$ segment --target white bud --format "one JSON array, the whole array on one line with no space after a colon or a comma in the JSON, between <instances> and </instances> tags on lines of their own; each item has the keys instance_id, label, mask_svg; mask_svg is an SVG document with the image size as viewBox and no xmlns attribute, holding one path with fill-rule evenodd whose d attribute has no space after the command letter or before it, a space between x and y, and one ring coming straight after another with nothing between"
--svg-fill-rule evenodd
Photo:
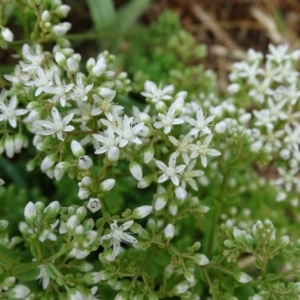
<instances>
[{"instance_id":1,"label":"white bud","mask_svg":"<svg viewBox=\"0 0 300 300\"><path fill-rule=\"evenodd\" d=\"M188 290L189 286L188 282L184 282L177 284L174 288L174 293L177 294L183 294Z\"/></svg>"},{"instance_id":2,"label":"white bud","mask_svg":"<svg viewBox=\"0 0 300 300\"><path fill-rule=\"evenodd\" d=\"M84 176L81 181L81 183L85 186L90 186L92 182L91 178L88 176Z\"/></svg>"},{"instance_id":3,"label":"white bud","mask_svg":"<svg viewBox=\"0 0 300 300\"><path fill-rule=\"evenodd\" d=\"M109 149L107 153L107 156L108 160L112 162L117 161L118 161L120 153L120 149L118 147L114 146L110 148Z\"/></svg>"},{"instance_id":4,"label":"white bud","mask_svg":"<svg viewBox=\"0 0 300 300\"><path fill-rule=\"evenodd\" d=\"M44 10L46 11L43 11L41 15L41 19L43 22L47 22L50 21L50 14L48 10Z\"/></svg>"},{"instance_id":5,"label":"white bud","mask_svg":"<svg viewBox=\"0 0 300 300\"><path fill-rule=\"evenodd\" d=\"M87 61L86 67L89 72L96 64L96 62L94 58L89 58Z\"/></svg>"},{"instance_id":6,"label":"white bud","mask_svg":"<svg viewBox=\"0 0 300 300\"><path fill-rule=\"evenodd\" d=\"M167 200L167 198L166 194L162 195L159 195L156 200L155 203L155 210L158 211L162 209L166 206L168 198Z\"/></svg>"},{"instance_id":7,"label":"white bud","mask_svg":"<svg viewBox=\"0 0 300 300\"><path fill-rule=\"evenodd\" d=\"M101 209L101 204L99 199L97 198L90 198L88 204L87 203L87 208L93 213L94 213L99 210Z\"/></svg>"},{"instance_id":8,"label":"white bud","mask_svg":"<svg viewBox=\"0 0 300 300\"><path fill-rule=\"evenodd\" d=\"M80 168L86 170L90 169L92 167L93 163L91 159L89 157L85 155L86 156L83 156L79 157L78 162L79 169Z\"/></svg>"},{"instance_id":9,"label":"white bud","mask_svg":"<svg viewBox=\"0 0 300 300\"><path fill-rule=\"evenodd\" d=\"M67 230L72 232L73 231L77 228L80 224L79 218L75 215L71 216L68 220L66 224L66 228Z\"/></svg>"},{"instance_id":10,"label":"white bud","mask_svg":"<svg viewBox=\"0 0 300 300\"><path fill-rule=\"evenodd\" d=\"M254 279L247 274L243 272L241 272L237 278L237 282L238 281L242 283L247 283L253 280Z\"/></svg>"},{"instance_id":11,"label":"white bud","mask_svg":"<svg viewBox=\"0 0 300 300\"><path fill-rule=\"evenodd\" d=\"M215 128L214 126L216 132L219 133L224 133L226 131L227 127L227 125L225 121L220 121L222 122L218 122L215 126Z\"/></svg>"},{"instance_id":12,"label":"white bud","mask_svg":"<svg viewBox=\"0 0 300 300\"><path fill-rule=\"evenodd\" d=\"M54 201L52 202L44 209L44 213L50 218L52 218L56 216L60 211L60 209L61 207L59 202L58 201Z\"/></svg>"},{"instance_id":13,"label":"white bud","mask_svg":"<svg viewBox=\"0 0 300 300\"><path fill-rule=\"evenodd\" d=\"M77 61L72 57L68 58L66 62L68 70L71 71L69 72L73 74L76 73L79 69L79 65Z\"/></svg>"},{"instance_id":14,"label":"white bud","mask_svg":"<svg viewBox=\"0 0 300 300\"><path fill-rule=\"evenodd\" d=\"M129 168L132 175L136 180L141 180L143 176L142 170L141 166L137 163L133 161L131 161L129 165Z\"/></svg>"},{"instance_id":15,"label":"white bud","mask_svg":"<svg viewBox=\"0 0 300 300\"><path fill-rule=\"evenodd\" d=\"M56 156L55 154L51 154L47 156L46 156L43 160L41 164L41 170L44 172L48 170L55 164L56 160Z\"/></svg>"},{"instance_id":16,"label":"white bud","mask_svg":"<svg viewBox=\"0 0 300 300\"><path fill-rule=\"evenodd\" d=\"M145 188L149 186L153 180L152 176L148 176L148 175L144 177L138 182L137 187L141 189Z\"/></svg>"},{"instance_id":17,"label":"white bud","mask_svg":"<svg viewBox=\"0 0 300 300\"><path fill-rule=\"evenodd\" d=\"M184 200L187 196L187 192L183 187L179 186L175 188L175 194L176 198L180 200Z\"/></svg>"},{"instance_id":18,"label":"white bud","mask_svg":"<svg viewBox=\"0 0 300 300\"><path fill-rule=\"evenodd\" d=\"M220 105L216 107L215 107L211 110L211 114L216 116L221 117L223 112L223 109L221 105Z\"/></svg>"},{"instance_id":19,"label":"white bud","mask_svg":"<svg viewBox=\"0 0 300 300\"><path fill-rule=\"evenodd\" d=\"M91 71L92 75L96 76L100 76L101 75L105 72L106 68L106 63L104 57L100 57L97 62L95 66L93 67Z\"/></svg>"},{"instance_id":20,"label":"white bud","mask_svg":"<svg viewBox=\"0 0 300 300\"><path fill-rule=\"evenodd\" d=\"M252 151L256 153L260 151L263 145L262 141L259 140L257 141L250 146L252 147L250 147Z\"/></svg>"},{"instance_id":21,"label":"white bud","mask_svg":"<svg viewBox=\"0 0 300 300\"><path fill-rule=\"evenodd\" d=\"M149 149L148 147L144 153L144 162L147 164L153 159L154 155L154 149L153 147L149 147Z\"/></svg>"},{"instance_id":22,"label":"white bud","mask_svg":"<svg viewBox=\"0 0 300 300\"><path fill-rule=\"evenodd\" d=\"M30 203L29 201L25 207L24 212L25 219L28 223L32 223L36 220L37 214L35 205L30 200Z\"/></svg>"},{"instance_id":23,"label":"white bud","mask_svg":"<svg viewBox=\"0 0 300 300\"><path fill-rule=\"evenodd\" d=\"M113 179L108 179L104 181L103 181L100 186L101 186L101 189L105 191L110 191L115 185L115 180Z\"/></svg>"},{"instance_id":24,"label":"white bud","mask_svg":"<svg viewBox=\"0 0 300 300\"><path fill-rule=\"evenodd\" d=\"M63 36L69 29L70 31L71 25L69 22L63 22L65 23L60 23L56 25L54 25L52 29L55 35L58 36Z\"/></svg>"},{"instance_id":25,"label":"white bud","mask_svg":"<svg viewBox=\"0 0 300 300\"><path fill-rule=\"evenodd\" d=\"M133 218L136 219L141 219L149 215L152 211L152 206L146 205L144 206L142 206L134 209L132 213Z\"/></svg>"},{"instance_id":26,"label":"white bud","mask_svg":"<svg viewBox=\"0 0 300 300\"><path fill-rule=\"evenodd\" d=\"M4 185L5 184L4 180L0 178L0 186Z\"/></svg>"},{"instance_id":27,"label":"white bud","mask_svg":"<svg viewBox=\"0 0 300 300\"><path fill-rule=\"evenodd\" d=\"M78 217L80 221L83 221L85 219L87 212L86 208L83 206L82 206L78 208L76 212L76 216Z\"/></svg>"},{"instance_id":28,"label":"white bud","mask_svg":"<svg viewBox=\"0 0 300 300\"><path fill-rule=\"evenodd\" d=\"M207 265L209 263L209 259L203 254L195 254L193 258L194 262L199 265L202 266Z\"/></svg>"},{"instance_id":29,"label":"white bud","mask_svg":"<svg viewBox=\"0 0 300 300\"><path fill-rule=\"evenodd\" d=\"M169 206L168 208L169 212L172 216L175 216L176 215L178 210L178 205L177 207L176 203L172 202Z\"/></svg>"},{"instance_id":30,"label":"white bud","mask_svg":"<svg viewBox=\"0 0 300 300\"><path fill-rule=\"evenodd\" d=\"M90 194L88 190L84 188L80 188L78 193L78 197L82 200L88 198Z\"/></svg>"},{"instance_id":31,"label":"white bud","mask_svg":"<svg viewBox=\"0 0 300 300\"><path fill-rule=\"evenodd\" d=\"M63 67L66 63L66 58L64 54L60 52L56 52L55 55L55 60L60 67Z\"/></svg>"},{"instance_id":32,"label":"white bud","mask_svg":"<svg viewBox=\"0 0 300 300\"><path fill-rule=\"evenodd\" d=\"M6 42L12 42L14 38L14 36L10 29L8 28L3 28L1 32L1 34L3 38Z\"/></svg>"},{"instance_id":33,"label":"white bud","mask_svg":"<svg viewBox=\"0 0 300 300\"><path fill-rule=\"evenodd\" d=\"M8 292L11 294L11 298L9 299L24 299L30 294L30 290L27 286L21 285L15 285L13 289Z\"/></svg>"},{"instance_id":34,"label":"white bud","mask_svg":"<svg viewBox=\"0 0 300 300\"><path fill-rule=\"evenodd\" d=\"M282 191L281 191L277 193L276 197L276 201L279 202L280 202L286 199L286 193Z\"/></svg>"},{"instance_id":35,"label":"white bud","mask_svg":"<svg viewBox=\"0 0 300 300\"><path fill-rule=\"evenodd\" d=\"M71 8L70 7L70 6L63 4L64 5L59 5L58 10L57 8L57 12L60 18L65 18L68 14Z\"/></svg>"},{"instance_id":36,"label":"white bud","mask_svg":"<svg viewBox=\"0 0 300 300\"><path fill-rule=\"evenodd\" d=\"M63 177L65 170L66 172L69 167L69 164L66 162L60 162L57 164L56 165L54 169L54 176L57 181L58 181Z\"/></svg>"},{"instance_id":37,"label":"white bud","mask_svg":"<svg viewBox=\"0 0 300 300\"><path fill-rule=\"evenodd\" d=\"M85 155L85 151L79 142L75 140L72 140L71 145L71 150L73 154L76 158L80 158L78 157Z\"/></svg>"},{"instance_id":38,"label":"white bud","mask_svg":"<svg viewBox=\"0 0 300 300\"><path fill-rule=\"evenodd\" d=\"M6 152L6 155L10 158L12 158L14 154L15 150L14 145L14 141L12 137L11 136L7 136L5 139L4 143L4 147Z\"/></svg>"},{"instance_id":39,"label":"white bud","mask_svg":"<svg viewBox=\"0 0 300 300\"><path fill-rule=\"evenodd\" d=\"M227 90L229 94L233 94L237 93L240 89L240 86L238 84L234 83L232 84L230 84L227 88Z\"/></svg>"},{"instance_id":40,"label":"white bud","mask_svg":"<svg viewBox=\"0 0 300 300\"><path fill-rule=\"evenodd\" d=\"M239 121L244 124L248 123L250 121L251 117L252 117L250 113L245 113L239 117Z\"/></svg>"},{"instance_id":41,"label":"white bud","mask_svg":"<svg viewBox=\"0 0 300 300\"><path fill-rule=\"evenodd\" d=\"M286 149L282 149L280 152L280 155L283 160L288 160L290 157L290 150Z\"/></svg>"},{"instance_id":42,"label":"white bud","mask_svg":"<svg viewBox=\"0 0 300 300\"><path fill-rule=\"evenodd\" d=\"M164 234L165 238L169 240L173 238L175 233L175 228L173 224L169 224L165 227L164 232Z\"/></svg>"}]
</instances>

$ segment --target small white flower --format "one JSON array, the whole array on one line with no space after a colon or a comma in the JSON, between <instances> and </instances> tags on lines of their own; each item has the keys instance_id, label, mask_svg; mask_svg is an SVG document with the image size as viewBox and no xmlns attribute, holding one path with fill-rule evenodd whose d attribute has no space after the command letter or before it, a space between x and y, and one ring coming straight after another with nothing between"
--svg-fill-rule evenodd
<instances>
[{"instance_id":1,"label":"small white flower","mask_svg":"<svg viewBox=\"0 0 300 300\"><path fill-rule=\"evenodd\" d=\"M165 88L161 88L161 86L157 87L158 86L154 83L150 81L146 81L144 86L145 90L145 92L140 93L145 97L150 99L152 103L153 103L158 107L160 106L160 102L162 102L162 100L171 100L172 98L171 94L173 93L174 89L173 85L166 86Z\"/></svg>"},{"instance_id":2,"label":"small white flower","mask_svg":"<svg viewBox=\"0 0 300 300\"><path fill-rule=\"evenodd\" d=\"M2 120L8 121L10 125L14 128L18 127L17 126L17 117L23 115L27 113L27 110L25 109L17 109L18 101L17 97L14 95L13 95L10 100L7 106L4 102L5 101L0 101L0 112L2 112L0 115L0 121L4 121Z\"/></svg>"},{"instance_id":3,"label":"small white flower","mask_svg":"<svg viewBox=\"0 0 300 300\"><path fill-rule=\"evenodd\" d=\"M101 209L101 204L99 199L97 198L90 198L88 204L87 203L87 208L93 213L94 213L99 210Z\"/></svg>"},{"instance_id":4,"label":"small white flower","mask_svg":"<svg viewBox=\"0 0 300 300\"><path fill-rule=\"evenodd\" d=\"M180 118L176 118L176 107L173 103L166 114L158 113L158 114L157 118L161 121L158 121L153 124L156 128L161 129L159 128L164 128L164 133L167 134L172 130L174 124L175 125L176 125L184 123L184 120Z\"/></svg>"},{"instance_id":5,"label":"small white flower","mask_svg":"<svg viewBox=\"0 0 300 300\"><path fill-rule=\"evenodd\" d=\"M103 236L102 239L105 240L111 240L112 242L114 255L116 256L119 254L120 250L120 243L123 242L130 243L134 244L137 243L137 240L129 234L125 232L128 229L133 225L134 221L128 221L124 223L119 227L118 226L116 221L113 221L115 222L110 224L111 229L110 233Z\"/></svg>"},{"instance_id":6,"label":"small white flower","mask_svg":"<svg viewBox=\"0 0 300 300\"><path fill-rule=\"evenodd\" d=\"M42 282L42 286L44 290L46 290L50 282L50 278L47 272L46 271L45 266L43 265L39 265L41 266L38 266L40 270L40 274L39 275L36 279L40 279L40 282Z\"/></svg>"},{"instance_id":7,"label":"small white flower","mask_svg":"<svg viewBox=\"0 0 300 300\"><path fill-rule=\"evenodd\" d=\"M86 86L83 84L83 80L81 75L79 74L77 74L76 79L76 84L73 88L73 90L70 96L72 100L81 101L87 101L88 97L87 95L91 90L93 88L93 84L90 84Z\"/></svg>"},{"instance_id":8,"label":"small white flower","mask_svg":"<svg viewBox=\"0 0 300 300\"><path fill-rule=\"evenodd\" d=\"M63 136L63 132L67 132L71 131L75 129L74 126L68 124L72 119L74 115L75 114L71 113L66 116L62 119L56 107L52 107L51 113L52 117L51 121L43 120L38 120L34 122L35 124L43 127L47 129L42 130L38 130L38 134L45 135L51 135L56 134L57 138L63 141L64 140Z\"/></svg>"},{"instance_id":9,"label":"small white flower","mask_svg":"<svg viewBox=\"0 0 300 300\"><path fill-rule=\"evenodd\" d=\"M190 145L190 149L192 153L191 152L191 157L192 159L198 157L200 154L201 160L201 162L204 168L205 167L207 166L207 156L218 156L222 154L217 150L208 147L213 137L213 135L211 134L207 136L206 137L203 142L198 141L195 146L195 144Z\"/></svg>"},{"instance_id":10,"label":"small white flower","mask_svg":"<svg viewBox=\"0 0 300 300\"><path fill-rule=\"evenodd\" d=\"M160 161L156 160L156 164L158 168L162 171L163 174L159 177L157 182L160 183L164 182L169 179L171 179L174 185L178 186L179 185L179 181L180 175L186 167L186 165L182 164L183 165L176 166L176 161L177 155L178 154L174 153L170 156L169 160L169 164L168 166L164 163Z\"/></svg>"},{"instance_id":11,"label":"small white flower","mask_svg":"<svg viewBox=\"0 0 300 300\"><path fill-rule=\"evenodd\" d=\"M131 142L137 144L142 144L142 142L137 136L141 129L143 128L144 124L143 122L137 124L133 126L132 125L131 123L133 122L133 117L129 117L125 114L122 125L122 129L118 128L113 128L113 129L121 138L120 142L119 143L119 147L124 147L129 143Z\"/></svg>"},{"instance_id":12,"label":"small white flower","mask_svg":"<svg viewBox=\"0 0 300 300\"><path fill-rule=\"evenodd\" d=\"M87 170L91 168L93 164L92 160L86 155L84 156L79 157L78 162L79 169L80 168L86 170Z\"/></svg>"},{"instance_id":13,"label":"small white flower","mask_svg":"<svg viewBox=\"0 0 300 300\"><path fill-rule=\"evenodd\" d=\"M184 119L194 127L190 132L190 135L198 135L199 133L202 134L210 134L211 132L210 128L208 126L209 123L213 120L215 116L209 116L209 117L205 119L202 109L200 107L197 109L196 116L196 120L192 118L189 117Z\"/></svg>"}]
</instances>

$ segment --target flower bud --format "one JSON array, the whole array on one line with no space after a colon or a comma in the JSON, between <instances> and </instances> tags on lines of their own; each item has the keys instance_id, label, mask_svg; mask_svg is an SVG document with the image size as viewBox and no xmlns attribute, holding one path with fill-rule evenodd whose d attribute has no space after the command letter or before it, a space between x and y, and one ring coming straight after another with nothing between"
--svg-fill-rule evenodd
<instances>
[{"instance_id":1,"label":"flower bud","mask_svg":"<svg viewBox=\"0 0 300 300\"><path fill-rule=\"evenodd\" d=\"M71 9L69 5L62 4L61 6L60 4L56 10L57 15L61 18L63 18L67 17L68 14L70 10Z\"/></svg>"},{"instance_id":2,"label":"flower bud","mask_svg":"<svg viewBox=\"0 0 300 300\"><path fill-rule=\"evenodd\" d=\"M168 278L167 279L171 277L174 273L174 269L172 265L170 264L165 268L164 273L164 277Z\"/></svg>"},{"instance_id":3,"label":"flower bud","mask_svg":"<svg viewBox=\"0 0 300 300\"><path fill-rule=\"evenodd\" d=\"M66 64L68 69L70 73L74 74L75 73L79 70L79 65L77 61L72 57L70 57L69 59L68 57Z\"/></svg>"},{"instance_id":4,"label":"flower bud","mask_svg":"<svg viewBox=\"0 0 300 300\"><path fill-rule=\"evenodd\" d=\"M64 23L60 23L56 25L54 25L52 29L55 35L57 36L61 36L65 35L68 30L70 30L71 26L72 25L68 22L62 22Z\"/></svg>"},{"instance_id":5,"label":"flower bud","mask_svg":"<svg viewBox=\"0 0 300 300\"><path fill-rule=\"evenodd\" d=\"M118 147L114 146L110 148L109 149L107 153L107 157L109 161L113 162L118 161L120 153L120 149Z\"/></svg>"},{"instance_id":6,"label":"flower bud","mask_svg":"<svg viewBox=\"0 0 300 300\"><path fill-rule=\"evenodd\" d=\"M8 298L13 299L24 299L29 295L31 291L30 290L27 286L21 285L15 285L12 290L9 291L10 297Z\"/></svg>"},{"instance_id":7,"label":"flower bud","mask_svg":"<svg viewBox=\"0 0 300 300\"><path fill-rule=\"evenodd\" d=\"M3 38L6 42L12 42L14 38L14 36L10 29L8 28L3 28L1 32L1 34Z\"/></svg>"},{"instance_id":8,"label":"flower bud","mask_svg":"<svg viewBox=\"0 0 300 300\"><path fill-rule=\"evenodd\" d=\"M285 235L286 236L282 236L279 241L279 244L282 248L287 246L289 243L289 236Z\"/></svg>"},{"instance_id":9,"label":"flower bud","mask_svg":"<svg viewBox=\"0 0 300 300\"><path fill-rule=\"evenodd\" d=\"M86 283L89 284L94 284L92 285L99 283L103 278L103 271L101 272L96 272L86 273L83 278Z\"/></svg>"},{"instance_id":10,"label":"flower bud","mask_svg":"<svg viewBox=\"0 0 300 300\"><path fill-rule=\"evenodd\" d=\"M46 22L50 21L50 14L48 10L46 10L42 12L41 17L42 22Z\"/></svg>"},{"instance_id":11,"label":"flower bud","mask_svg":"<svg viewBox=\"0 0 300 300\"><path fill-rule=\"evenodd\" d=\"M100 57L97 62L95 66L93 67L92 67L91 71L92 75L96 76L97 77L103 74L106 70L106 63L104 57Z\"/></svg>"},{"instance_id":12,"label":"flower bud","mask_svg":"<svg viewBox=\"0 0 300 300\"><path fill-rule=\"evenodd\" d=\"M85 151L79 142L75 140L72 140L71 145L71 150L73 154L76 158L78 158L85 155Z\"/></svg>"},{"instance_id":13,"label":"flower bud","mask_svg":"<svg viewBox=\"0 0 300 300\"><path fill-rule=\"evenodd\" d=\"M129 165L129 168L132 175L136 180L141 180L143 176L142 170L141 166L137 163L133 161L131 161Z\"/></svg>"},{"instance_id":14,"label":"flower bud","mask_svg":"<svg viewBox=\"0 0 300 300\"><path fill-rule=\"evenodd\" d=\"M209 259L203 254L195 254L193 258L194 262L199 265L202 266L207 265L209 263Z\"/></svg>"},{"instance_id":15,"label":"flower bud","mask_svg":"<svg viewBox=\"0 0 300 300\"><path fill-rule=\"evenodd\" d=\"M92 182L91 178L88 176L84 176L81 181L81 183L85 186L90 186Z\"/></svg>"},{"instance_id":16,"label":"flower bud","mask_svg":"<svg viewBox=\"0 0 300 300\"><path fill-rule=\"evenodd\" d=\"M116 295L116 296L114 300L128 300L129 298L129 296L127 292L123 291L122 291L120 292Z\"/></svg>"},{"instance_id":17,"label":"flower bud","mask_svg":"<svg viewBox=\"0 0 300 300\"><path fill-rule=\"evenodd\" d=\"M56 52L55 55L55 60L58 65L58 66L63 67L65 66L66 62L66 58L64 54L60 52Z\"/></svg>"},{"instance_id":18,"label":"flower bud","mask_svg":"<svg viewBox=\"0 0 300 300\"><path fill-rule=\"evenodd\" d=\"M79 169L80 168L86 170L90 169L92 167L93 163L91 159L89 157L85 155L86 156L83 156L79 157L78 162Z\"/></svg>"},{"instance_id":19,"label":"flower bud","mask_svg":"<svg viewBox=\"0 0 300 300\"><path fill-rule=\"evenodd\" d=\"M227 127L227 125L225 121L222 121L218 123L215 125L215 131L218 133L224 133L226 131Z\"/></svg>"},{"instance_id":20,"label":"flower bud","mask_svg":"<svg viewBox=\"0 0 300 300\"><path fill-rule=\"evenodd\" d=\"M90 194L88 190L84 188L80 188L78 193L78 197L82 200L88 198Z\"/></svg>"},{"instance_id":21,"label":"flower bud","mask_svg":"<svg viewBox=\"0 0 300 300\"><path fill-rule=\"evenodd\" d=\"M102 208L101 207L100 199L96 198L90 198L88 204L87 203L87 208L93 213L94 213Z\"/></svg>"},{"instance_id":22,"label":"flower bud","mask_svg":"<svg viewBox=\"0 0 300 300\"><path fill-rule=\"evenodd\" d=\"M91 70L96 64L96 62L94 58L89 58L87 61L86 67L88 71L92 71Z\"/></svg>"},{"instance_id":23,"label":"flower bud","mask_svg":"<svg viewBox=\"0 0 300 300\"><path fill-rule=\"evenodd\" d=\"M165 227L164 231L164 235L167 240L171 240L174 236L175 232L175 228L173 224L169 224Z\"/></svg>"},{"instance_id":24,"label":"flower bud","mask_svg":"<svg viewBox=\"0 0 300 300\"><path fill-rule=\"evenodd\" d=\"M152 211L152 206L146 205L144 206L142 206L134 209L132 213L132 217L135 219L141 219L149 215Z\"/></svg>"},{"instance_id":25,"label":"flower bud","mask_svg":"<svg viewBox=\"0 0 300 300\"><path fill-rule=\"evenodd\" d=\"M177 204L173 201L172 201L168 208L169 212L172 216L175 216L177 214L178 208Z\"/></svg>"},{"instance_id":26,"label":"flower bud","mask_svg":"<svg viewBox=\"0 0 300 300\"><path fill-rule=\"evenodd\" d=\"M155 202L155 210L158 211L164 208L166 205L168 201L168 198L166 194L160 194L157 198Z\"/></svg>"},{"instance_id":27,"label":"flower bud","mask_svg":"<svg viewBox=\"0 0 300 300\"><path fill-rule=\"evenodd\" d=\"M4 180L0 178L0 186L4 185L5 184Z\"/></svg>"},{"instance_id":28,"label":"flower bud","mask_svg":"<svg viewBox=\"0 0 300 300\"><path fill-rule=\"evenodd\" d=\"M174 287L173 292L176 294L183 294L188 290L189 286L188 282L184 281L185 282L182 282L178 284Z\"/></svg>"},{"instance_id":29,"label":"flower bud","mask_svg":"<svg viewBox=\"0 0 300 300\"><path fill-rule=\"evenodd\" d=\"M100 188L104 191L110 191L115 185L115 180L113 179L108 179L104 181L100 184Z\"/></svg>"},{"instance_id":30,"label":"flower bud","mask_svg":"<svg viewBox=\"0 0 300 300\"><path fill-rule=\"evenodd\" d=\"M147 164L153 159L154 155L154 148L152 147L148 147L144 153L143 159L144 157L144 162Z\"/></svg>"},{"instance_id":31,"label":"flower bud","mask_svg":"<svg viewBox=\"0 0 300 300\"><path fill-rule=\"evenodd\" d=\"M263 145L262 141L259 140L257 141L250 146L252 147L250 147L252 151L256 153L260 151Z\"/></svg>"},{"instance_id":32,"label":"flower bud","mask_svg":"<svg viewBox=\"0 0 300 300\"><path fill-rule=\"evenodd\" d=\"M238 84L234 83L232 84L230 84L227 88L227 90L229 94L233 94L237 93L240 89L240 86Z\"/></svg>"},{"instance_id":33,"label":"flower bud","mask_svg":"<svg viewBox=\"0 0 300 300\"><path fill-rule=\"evenodd\" d=\"M34 204L30 200L30 203L29 201L25 207L24 212L25 219L27 222L27 223L31 224L35 222L37 215L36 209Z\"/></svg>"},{"instance_id":34,"label":"flower bud","mask_svg":"<svg viewBox=\"0 0 300 300\"><path fill-rule=\"evenodd\" d=\"M79 218L75 215L71 216L68 220L66 224L66 227L67 231L72 232L76 231L75 230L80 224Z\"/></svg>"},{"instance_id":35,"label":"flower bud","mask_svg":"<svg viewBox=\"0 0 300 300\"><path fill-rule=\"evenodd\" d=\"M14 141L12 137L11 136L7 136L5 139L4 143L4 147L6 152L6 155L10 158L12 158L14 154L15 150L14 145Z\"/></svg>"},{"instance_id":36,"label":"flower bud","mask_svg":"<svg viewBox=\"0 0 300 300\"><path fill-rule=\"evenodd\" d=\"M241 283L247 283L253 280L254 279L247 274L243 272L241 272L237 275L239 276L236 276L236 280L240 282Z\"/></svg>"},{"instance_id":37,"label":"flower bud","mask_svg":"<svg viewBox=\"0 0 300 300\"><path fill-rule=\"evenodd\" d=\"M152 174L148 174L150 175L147 175L140 180L137 185L138 188L142 189L147 187L152 183L153 179Z\"/></svg>"},{"instance_id":38,"label":"flower bud","mask_svg":"<svg viewBox=\"0 0 300 300\"><path fill-rule=\"evenodd\" d=\"M61 208L60 203L58 201L54 201L52 202L44 209L44 213L48 218L52 218L56 217L59 213Z\"/></svg>"},{"instance_id":39,"label":"flower bud","mask_svg":"<svg viewBox=\"0 0 300 300\"><path fill-rule=\"evenodd\" d=\"M177 199L182 200L182 201L186 199L187 195L187 192L183 187L179 186L175 188L175 195Z\"/></svg>"},{"instance_id":40,"label":"flower bud","mask_svg":"<svg viewBox=\"0 0 300 300\"><path fill-rule=\"evenodd\" d=\"M55 154L51 154L47 156L46 156L43 160L41 164L41 170L44 172L48 170L55 164L56 160L56 156Z\"/></svg>"},{"instance_id":41,"label":"flower bud","mask_svg":"<svg viewBox=\"0 0 300 300\"><path fill-rule=\"evenodd\" d=\"M59 181L63 176L65 171L67 171L69 167L69 164L66 162L60 162L57 164L56 165L54 169L54 176L57 181Z\"/></svg>"},{"instance_id":42,"label":"flower bud","mask_svg":"<svg viewBox=\"0 0 300 300\"><path fill-rule=\"evenodd\" d=\"M7 227L9 223L7 222L9 221L4 220L0 220L0 231L4 231Z\"/></svg>"},{"instance_id":43,"label":"flower bud","mask_svg":"<svg viewBox=\"0 0 300 300\"><path fill-rule=\"evenodd\" d=\"M76 215L81 222L85 219L87 212L86 208L83 206L82 206L78 208L76 212Z\"/></svg>"}]
</instances>

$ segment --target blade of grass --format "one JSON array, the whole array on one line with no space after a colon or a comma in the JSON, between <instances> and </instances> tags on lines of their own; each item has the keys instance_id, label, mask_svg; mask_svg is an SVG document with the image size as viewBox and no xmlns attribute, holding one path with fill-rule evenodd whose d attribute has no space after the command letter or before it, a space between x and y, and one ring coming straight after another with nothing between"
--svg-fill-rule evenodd
<instances>
[{"instance_id":1,"label":"blade of grass","mask_svg":"<svg viewBox=\"0 0 300 300\"><path fill-rule=\"evenodd\" d=\"M88 0L87 2L94 25L96 29L99 33L107 31L113 31L116 27L116 11L112 0Z\"/></svg>"},{"instance_id":2,"label":"blade of grass","mask_svg":"<svg viewBox=\"0 0 300 300\"><path fill-rule=\"evenodd\" d=\"M128 3L127 4L122 6L117 12L117 16L118 24L117 22L118 29L119 29L124 32L133 27L134 25L145 11L146 11L150 3L150 0L133 0Z\"/></svg>"}]
</instances>

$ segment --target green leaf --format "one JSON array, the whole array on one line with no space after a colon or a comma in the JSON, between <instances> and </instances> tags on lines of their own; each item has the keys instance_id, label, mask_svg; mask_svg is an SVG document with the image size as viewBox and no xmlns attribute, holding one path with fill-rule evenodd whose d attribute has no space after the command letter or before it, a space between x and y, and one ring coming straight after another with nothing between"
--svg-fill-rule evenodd
<instances>
[{"instance_id":1,"label":"green leaf","mask_svg":"<svg viewBox=\"0 0 300 300\"><path fill-rule=\"evenodd\" d=\"M0 245L0 265L6 267L11 267L16 264L16 259L13 252L9 249L2 245Z\"/></svg>"},{"instance_id":2,"label":"green leaf","mask_svg":"<svg viewBox=\"0 0 300 300\"><path fill-rule=\"evenodd\" d=\"M103 32L112 31L116 29L116 13L113 2L112 0L88 0L87 3L89 7L91 16L93 20L94 25L97 31L101 33Z\"/></svg>"},{"instance_id":3,"label":"green leaf","mask_svg":"<svg viewBox=\"0 0 300 300\"><path fill-rule=\"evenodd\" d=\"M117 21L118 19L117 25L118 29L119 29L124 32L133 27L138 20L148 7L150 3L150 0L132 0L132 1L121 7L117 12Z\"/></svg>"},{"instance_id":4,"label":"green leaf","mask_svg":"<svg viewBox=\"0 0 300 300\"><path fill-rule=\"evenodd\" d=\"M26 270L15 275L15 277L19 279L19 280L28 281L32 281L36 279L39 275L40 273L40 269L37 267L33 267L31 268ZM28 264L23 264L19 266L25 266Z\"/></svg>"}]
</instances>

